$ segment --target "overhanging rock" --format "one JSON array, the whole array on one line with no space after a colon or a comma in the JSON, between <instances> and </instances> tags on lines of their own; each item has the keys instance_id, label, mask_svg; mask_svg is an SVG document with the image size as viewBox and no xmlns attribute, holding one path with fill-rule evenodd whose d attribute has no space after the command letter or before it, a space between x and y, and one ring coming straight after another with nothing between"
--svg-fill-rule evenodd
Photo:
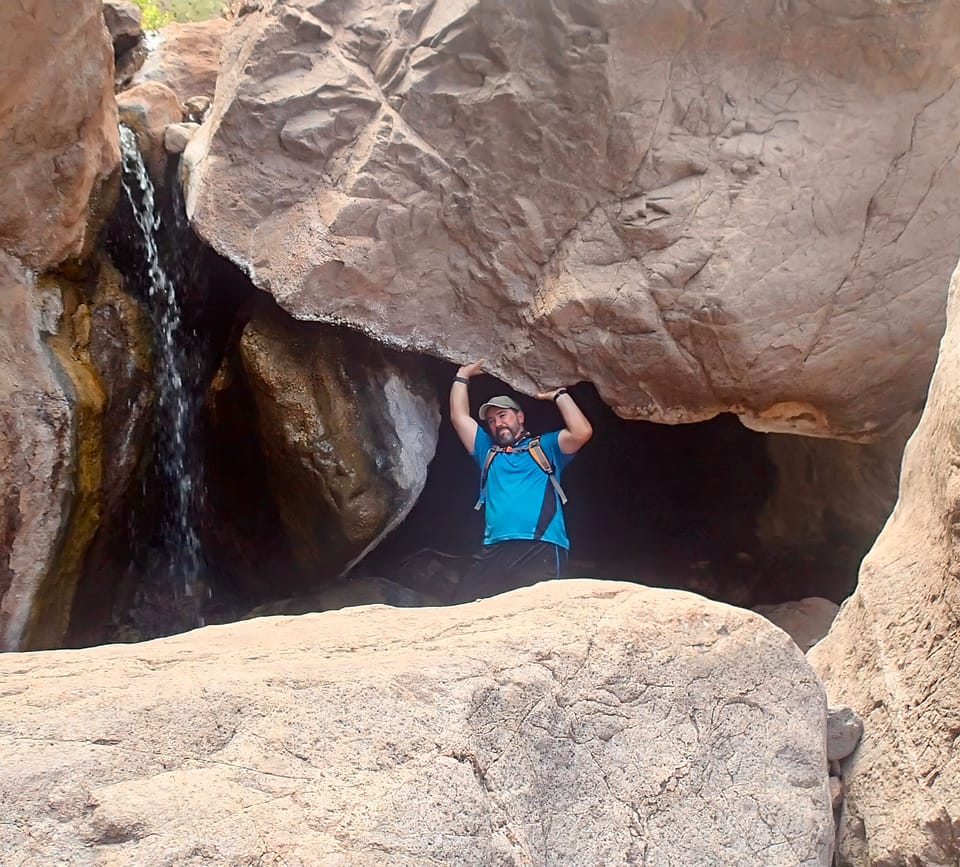
<instances>
[{"instance_id":1,"label":"overhanging rock","mask_svg":"<svg viewBox=\"0 0 960 867\"><path fill-rule=\"evenodd\" d=\"M672 422L700 420L731 410L755 428L859 439L886 429L921 405L942 331L945 292L960 232L960 173L955 120L960 112L960 7L952 0L883 4L844 0L824 6L758 0L692 4L672 0L559 2L486 0L385 3L294 1L249 4L228 37L212 115L188 148L189 212L199 233L298 318L350 324L390 343L456 360L487 357L492 372L523 391L580 380L595 382L605 402L625 417Z\"/></svg>"}]
</instances>

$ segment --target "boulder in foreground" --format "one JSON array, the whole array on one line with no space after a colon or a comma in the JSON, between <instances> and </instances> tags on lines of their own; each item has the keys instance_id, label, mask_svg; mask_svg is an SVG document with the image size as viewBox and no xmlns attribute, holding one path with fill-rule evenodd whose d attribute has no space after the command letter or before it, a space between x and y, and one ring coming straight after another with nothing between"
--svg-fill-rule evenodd
<instances>
[{"instance_id":1,"label":"boulder in foreground","mask_svg":"<svg viewBox=\"0 0 960 867\"><path fill-rule=\"evenodd\" d=\"M432 609L357 608L317 615L260 619L143 644L0 656L1 850L9 863L133 864L282 863L289 865L560 864L599 865L829 865L832 852L832 821L825 765L825 698L818 680L792 641L757 615L687 594L612 582L550 582L470 605Z\"/></svg>"}]
</instances>

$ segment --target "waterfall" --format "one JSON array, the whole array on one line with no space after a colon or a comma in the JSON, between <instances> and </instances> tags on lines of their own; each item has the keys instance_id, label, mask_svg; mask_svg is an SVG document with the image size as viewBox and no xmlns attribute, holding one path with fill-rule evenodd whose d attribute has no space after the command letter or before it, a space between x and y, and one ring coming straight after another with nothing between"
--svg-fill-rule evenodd
<instances>
[{"instance_id":1,"label":"waterfall","mask_svg":"<svg viewBox=\"0 0 960 867\"><path fill-rule=\"evenodd\" d=\"M203 625L200 609L202 556L196 522L201 511L203 494L199 452L194 443L196 409L194 377L187 346L176 277L186 265L162 255L158 242L161 219L154 188L132 130L121 124L122 185L131 206L135 222L141 234L142 264L146 300L154 328L154 356L156 401L156 475L162 486L162 512L158 532L161 562L150 563L151 579L169 581L174 595L190 623L184 625ZM175 254L178 248L175 239L170 251Z\"/></svg>"}]
</instances>

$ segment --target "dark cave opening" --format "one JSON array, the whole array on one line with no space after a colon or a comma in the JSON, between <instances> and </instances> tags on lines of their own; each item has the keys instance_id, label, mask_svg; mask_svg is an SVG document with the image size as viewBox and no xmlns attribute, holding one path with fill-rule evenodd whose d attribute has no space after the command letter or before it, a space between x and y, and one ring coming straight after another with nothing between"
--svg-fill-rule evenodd
<instances>
[{"instance_id":1,"label":"dark cave opening","mask_svg":"<svg viewBox=\"0 0 960 867\"><path fill-rule=\"evenodd\" d=\"M635 581L652 586L691 590L744 608L820 595L839 603L855 588L859 561L869 548L895 498L899 449L890 449L872 460L882 470L860 490L862 472L853 472L842 503L832 504L831 480L839 466L861 466L858 446L754 432L728 414L700 423L667 425L617 418L589 382L568 386L594 427L595 435L564 473L567 523L572 545L568 576ZM257 613L293 613L377 601L399 604L444 602L480 547L483 517L474 509L479 473L448 423L448 395L455 364L417 356L425 387L438 399L441 415L437 448L422 492L406 519L345 575L333 576L322 562L299 563L289 548L257 429L257 413L238 352L238 341L254 308L287 320L291 334L308 343L314 335L343 334L353 354L374 363L383 346L355 332L291 319L241 271L192 236L179 239L189 264L183 288L197 417L191 445L201 453L203 496L196 520L203 551L203 598L198 601L204 623L226 622ZM190 628L175 593L150 571L161 543L158 534L165 502L156 465L148 451L107 505L75 595L68 646L153 637ZM562 421L553 403L519 395L490 375L471 382L472 410L493 394L513 394L525 408L528 428L536 434L557 428ZM130 219L121 213L112 225L105 245L122 270L133 274L138 251L121 238ZM139 421L140 434L152 437L149 419ZM146 289L129 277L131 293L142 296Z\"/></svg>"},{"instance_id":2,"label":"dark cave opening","mask_svg":"<svg viewBox=\"0 0 960 867\"><path fill-rule=\"evenodd\" d=\"M778 468L768 452L769 435L747 429L729 413L701 423L667 425L621 419L605 405L592 385L583 383L569 388L595 428L593 438L564 472L563 483L570 500L565 509L572 550L567 576L634 581L652 586L691 590L717 600L748 607L822 596L839 603L854 590L859 562L873 541L872 533L858 533L842 527L815 539L767 539L758 531L759 517L769 506L777 485ZM426 590L443 570L462 575L481 543L483 519L473 508L478 488L478 470L449 425L445 388L455 370L451 365L438 365L437 386L444 398L440 438L425 488L406 520L353 573L362 576L378 576ZM472 382L471 405L474 410L492 394L511 393L524 407L528 428L535 434L558 428L562 420L552 404L520 395L491 376L483 376Z\"/></svg>"}]
</instances>

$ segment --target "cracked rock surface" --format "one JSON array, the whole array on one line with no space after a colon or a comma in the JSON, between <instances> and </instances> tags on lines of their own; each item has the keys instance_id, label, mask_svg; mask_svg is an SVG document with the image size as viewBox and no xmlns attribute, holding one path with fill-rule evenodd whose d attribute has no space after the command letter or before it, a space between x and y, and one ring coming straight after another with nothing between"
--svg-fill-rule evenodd
<instances>
[{"instance_id":1,"label":"cracked rock surface","mask_svg":"<svg viewBox=\"0 0 960 867\"><path fill-rule=\"evenodd\" d=\"M463 607L400 610L376 606L291 618L277 617L206 629L138 645L0 656L0 806L0 850L11 863L131 864L208 863L526 865L830 865L833 830L825 757L825 700L820 682L788 637L756 615L688 594L619 583L578 580L543 584Z\"/></svg>"},{"instance_id":2,"label":"cracked rock surface","mask_svg":"<svg viewBox=\"0 0 960 867\"><path fill-rule=\"evenodd\" d=\"M226 40L213 113L188 148L189 212L198 231L297 318L350 323L388 342L458 361L484 356L495 374L522 390L584 379L595 383L605 401L623 416L672 422L698 420L731 410L755 428L865 439L921 406L942 330L945 293L960 231L960 161L955 119L960 113L960 6L951 0L912 2L725 0L710 3L555 0L369 3L364 0L266 0L245 6Z\"/></svg>"},{"instance_id":3,"label":"cracked rock surface","mask_svg":"<svg viewBox=\"0 0 960 867\"><path fill-rule=\"evenodd\" d=\"M862 565L856 592L843 606L827 637L809 653L826 686L832 703L848 705L863 721L863 739L845 766L846 799L840 824L839 847L842 864L917 864L952 867L960 862L960 691L957 680L960 667L960 369L960 269L951 284L947 326L924 414L904 453L899 498L890 519Z\"/></svg>"}]
</instances>

